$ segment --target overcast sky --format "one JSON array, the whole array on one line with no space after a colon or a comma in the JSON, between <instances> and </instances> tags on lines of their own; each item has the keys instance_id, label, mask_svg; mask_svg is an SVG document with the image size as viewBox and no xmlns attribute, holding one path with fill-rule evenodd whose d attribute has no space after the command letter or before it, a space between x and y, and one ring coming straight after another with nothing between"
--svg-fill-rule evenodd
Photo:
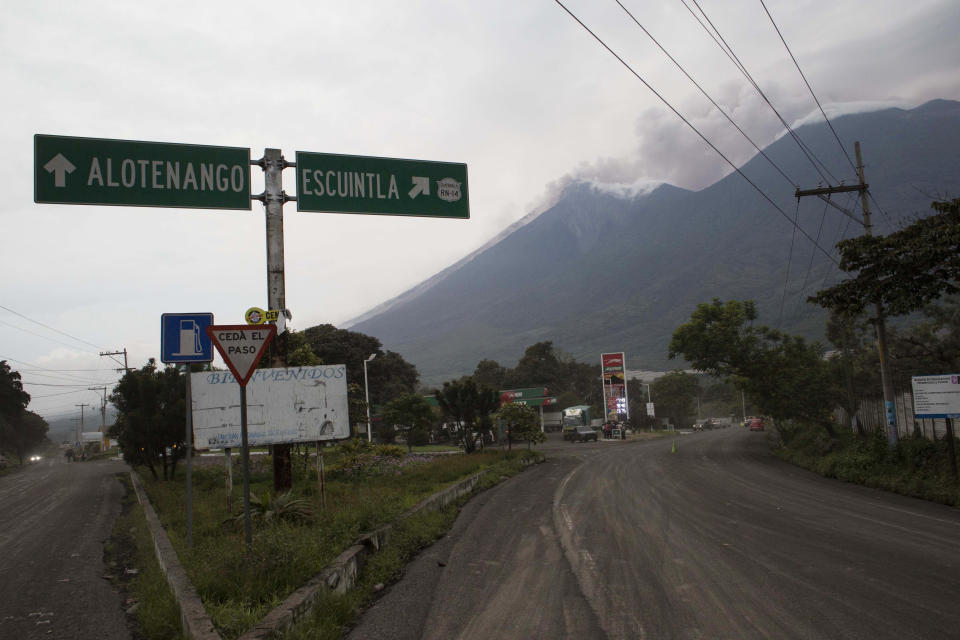
<instances>
[{"instance_id":1,"label":"overcast sky","mask_svg":"<svg viewBox=\"0 0 960 640\"><path fill-rule=\"evenodd\" d=\"M255 202L250 212L34 204L33 197L33 134L43 134L245 147L258 159L266 147L279 148L291 162L296 150L467 163L471 220L437 219L297 212L294 204L285 205L286 298L295 330L321 323L342 324L452 264L531 211L547 205L570 179L589 179L624 190L664 181L697 190L724 176L727 167L648 90L552 0L289 2L57 2L38 0L5 5L0 27L0 72L3 157L0 163L3 275L0 287L0 356L21 372L33 399L29 408L51 419L80 413L75 404L99 405L98 394L84 387L116 381L115 363L98 352L127 348L133 368L160 354L160 314L170 312L212 311L218 323L241 323L246 308L267 305L263 206ZM960 99L960 5L954 0L766 0L767 6L830 115L889 106L912 107L934 98ZM647 29L763 145L780 134L779 124L685 7L684 0L621 0ZM750 149L612 0L570 0L566 5L738 163L750 158ZM796 123L816 108L758 0L700 0L700 5L781 112ZM283 173L285 191L295 194L294 169ZM262 192L262 171L252 168L253 191Z\"/></svg>"}]
</instances>

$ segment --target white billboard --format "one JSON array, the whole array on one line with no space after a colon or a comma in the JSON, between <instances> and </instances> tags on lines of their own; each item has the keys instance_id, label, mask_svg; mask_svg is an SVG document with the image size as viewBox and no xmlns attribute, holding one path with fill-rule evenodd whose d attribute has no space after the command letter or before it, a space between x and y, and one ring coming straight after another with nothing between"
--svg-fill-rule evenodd
<instances>
[{"instance_id":1,"label":"white billboard","mask_svg":"<svg viewBox=\"0 0 960 640\"><path fill-rule=\"evenodd\" d=\"M345 364L292 368L257 369L246 386L248 441L251 446L348 438L350 434ZM195 449L213 448L241 447L240 388L232 374L228 370L191 373L192 412Z\"/></svg>"},{"instance_id":2,"label":"white billboard","mask_svg":"<svg viewBox=\"0 0 960 640\"><path fill-rule=\"evenodd\" d=\"M960 374L945 374L944 375L912 376L912 383L915 417L920 418L960 418Z\"/></svg>"}]
</instances>

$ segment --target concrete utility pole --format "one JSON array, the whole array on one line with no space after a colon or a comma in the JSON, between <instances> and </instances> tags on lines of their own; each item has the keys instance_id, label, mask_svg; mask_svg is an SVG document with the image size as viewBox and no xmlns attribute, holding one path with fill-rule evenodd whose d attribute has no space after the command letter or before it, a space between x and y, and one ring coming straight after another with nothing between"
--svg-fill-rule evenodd
<instances>
[{"instance_id":1,"label":"concrete utility pole","mask_svg":"<svg viewBox=\"0 0 960 640\"><path fill-rule=\"evenodd\" d=\"M807 190L797 189L795 194L798 199L805 196L817 196L844 213L863 226L865 235L872 236L872 224L868 196L868 184L866 183L859 140L855 144L855 152L857 164L858 185L820 188ZM899 436L896 419L895 394L889 366L884 313L881 302L877 301L875 305L875 320L882 386L886 416L888 446L893 449L898 442ZM829 200L830 194L858 191L860 193L863 219L859 220L852 214Z\"/></svg>"},{"instance_id":2,"label":"concrete utility pole","mask_svg":"<svg viewBox=\"0 0 960 640\"><path fill-rule=\"evenodd\" d=\"M103 357L106 356L111 357L117 355L123 355L123 369L117 369L117 371L122 371L126 373L130 371L127 360L127 351L125 347L122 351L104 352L100 352L99 356Z\"/></svg>"},{"instance_id":3,"label":"concrete utility pole","mask_svg":"<svg viewBox=\"0 0 960 640\"><path fill-rule=\"evenodd\" d=\"M263 158L251 162L264 169L265 179L265 189L263 194L253 197L263 202L265 208L268 298L269 310L279 310L281 314L286 314L285 289L283 222L283 203L296 200L284 193L282 186L282 173L284 168L294 167L295 163L285 162L280 149L265 149ZM272 445L272 451L274 462L274 491L290 489L292 481L289 444ZM287 336L284 332L277 335L270 346L270 362L272 367L285 367Z\"/></svg>"},{"instance_id":4,"label":"concrete utility pole","mask_svg":"<svg viewBox=\"0 0 960 640\"><path fill-rule=\"evenodd\" d=\"M76 442L80 442L82 447L82 435L84 428L84 407L93 406L85 403L83 404L77 404L74 406L79 406L81 409L81 414L76 441Z\"/></svg>"},{"instance_id":5,"label":"concrete utility pole","mask_svg":"<svg viewBox=\"0 0 960 640\"><path fill-rule=\"evenodd\" d=\"M107 400L106 395L107 386L102 386L100 387L94 387L88 388L88 390L95 391L103 391L103 398L101 408L101 451L105 448L102 443L104 438L106 437L106 404Z\"/></svg>"}]
</instances>

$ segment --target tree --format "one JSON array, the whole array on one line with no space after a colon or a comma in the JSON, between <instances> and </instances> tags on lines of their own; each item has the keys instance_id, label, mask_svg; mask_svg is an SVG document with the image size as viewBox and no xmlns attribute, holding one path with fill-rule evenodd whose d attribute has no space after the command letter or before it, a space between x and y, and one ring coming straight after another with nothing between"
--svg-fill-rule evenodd
<instances>
[{"instance_id":1,"label":"tree","mask_svg":"<svg viewBox=\"0 0 960 640\"><path fill-rule=\"evenodd\" d=\"M923 311L924 319L906 329L890 329L890 344L891 358L894 362L899 384L908 385L912 375L929 375L941 373L954 373L960 370L960 296L951 296L938 303L927 305Z\"/></svg>"},{"instance_id":2,"label":"tree","mask_svg":"<svg viewBox=\"0 0 960 640\"><path fill-rule=\"evenodd\" d=\"M700 303L691 316L691 320L680 327L673 334L670 345L670 357L682 356L697 369L732 380L735 385L749 394L763 413L771 416L780 428L787 419L798 418L819 423L833 434L830 414L837 401L837 381L830 366L823 358L824 350L818 343L809 344L802 338L788 335L764 326L753 326L752 321L756 318L754 303L733 301L725 303L715 299L710 304Z\"/></svg>"},{"instance_id":3,"label":"tree","mask_svg":"<svg viewBox=\"0 0 960 640\"><path fill-rule=\"evenodd\" d=\"M142 369L127 371L109 398L118 412L116 421L110 432L111 437L115 437L124 453L124 460L131 465L147 466L155 478L159 477L156 467L161 466L164 480L173 479L177 462L185 453L185 379L173 366L158 370L155 360L151 358Z\"/></svg>"},{"instance_id":4,"label":"tree","mask_svg":"<svg viewBox=\"0 0 960 640\"><path fill-rule=\"evenodd\" d=\"M5 360L0 362L0 452L5 451L8 446L12 446L16 422L22 415L30 401L30 395L23 390L20 373L12 370Z\"/></svg>"},{"instance_id":5,"label":"tree","mask_svg":"<svg viewBox=\"0 0 960 640\"><path fill-rule=\"evenodd\" d=\"M551 341L543 341L528 347L516 368L505 371L500 389L509 388L546 387L550 395L557 397L561 406L570 406L576 404L588 404L599 410L603 403L599 364L593 365L578 362L570 356L556 350ZM496 363L482 360L483 368L478 364L477 372L487 374Z\"/></svg>"},{"instance_id":6,"label":"tree","mask_svg":"<svg viewBox=\"0 0 960 640\"><path fill-rule=\"evenodd\" d=\"M478 387L473 378L467 378L445 382L442 389L434 393L443 415L453 421L452 434L455 441L459 441L467 454L475 450L475 426L483 427L485 420L496 407L499 400L496 391L483 387Z\"/></svg>"},{"instance_id":7,"label":"tree","mask_svg":"<svg viewBox=\"0 0 960 640\"><path fill-rule=\"evenodd\" d=\"M39 415L31 411L22 411L18 416L10 420L11 426L6 441L16 454L21 464L23 464L24 458L29 455L32 450L47 442L46 435L50 425Z\"/></svg>"},{"instance_id":8,"label":"tree","mask_svg":"<svg viewBox=\"0 0 960 640\"><path fill-rule=\"evenodd\" d=\"M849 316L857 316L874 303L879 303L887 315L901 315L920 309L945 295L960 293L960 198L949 201L932 202L931 208L938 212L886 236L862 236L841 241L838 245L841 257L840 266L846 272L857 272L856 275L818 293L809 300L834 311Z\"/></svg>"},{"instance_id":9,"label":"tree","mask_svg":"<svg viewBox=\"0 0 960 640\"><path fill-rule=\"evenodd\" d=\"M0 452L5 451L11 448L16 451L22 465L25 442L30 442L33 429L36 425L33 420L25 417L25 412L30 400L30 395L23 390L20 373L12 370L6 361L0 361ZM43 429L43 438L47 430Z\"/></svg>"},{"instance_id":10,"label":"tree","mask_svg":"<svg viewBox=\"0 0 960 640\"><path fill-rule=\"evenodd\" d=\"M382 414L384 421L405 433L409 451L412 451L412 446L426 443L429 430L437 418L433 408L422 395L411 393L405 393L394 398L383 407Z\"/></svg>"},{"instance_id":11,"label":"tree","mask_svg":"<svg viewBox=\"0 0 960 640\"><path fill-rule=\"evenodd\" d=\"M680 370L674 370L655 380L651 386L653 395L656 400L657 412L661 417L667 417L675 427L686 426L693 411L694 401L699 386L695 377Z\"/></svg>"},{"instance_id":12,"label":"tree","mask_svg":"<svg viewBox=\"0 0 960 640\"><path fill-rule=\"evenodd\" d=\"M716 298L710 303L698 304L689 321L676 329L672 335L668 356L672 359L681 354L695 369L720 376L746 372L755 360L758 352L759 335L751 325L758 315L753 301L729 301L725 303Z\"/></svg>"},{"instance_id":13,"label":"tree","mask_svg":"<svg viewBox=\"0 0 960 640\"><path fill-rule=\"evenodd\" d=\"M826 337L834 346L838 352L828 361L835 369L835 377L842 382L842 392L837 394L838 403L845 411L857 433L862 436L865 432L862 422L855 418L861 400L871 395L869 390L880 388L878 353L875 349L869 348L867 336L868 328L866 324L848 316L835 313L830 314L826 327Z\"/></svg>"},{"instance_id":14,"label":"tree","mask_svg":"<svg viewBox=\"0 0 960 640\"><path fill-rule=\"evenodd\" d=\"M399 394L415 392L419 381L419 374L413 365L405 361L401 355L391 351L383 351L381 343L377 338L360 333L337 328L326 323L309 328L302 332L302 338L322 364L345 364L347 369L347 380L363 387L364 381L363 362L375 353L375 359L367 364L367 377L371 405L382 405Z\"/></svg>"},{"instance_id":15,"label":"tree","mask_svg":"<svg viewBox=\"0 0 960 640\"><path fill-rule=\"evenodd\" d=\"M496 420L502 421L507 434L508 445L512 445L512 441L528 441L528 449L532 443L539 443L545 441L546 437L540 428L537 411L525 404L519 403L504 403L492 417Z\"/></svg>"},{"instance_id":16,"label":"tree","mask_svg":"<svg viewBox=\"0 0 960 640\"><path fill-rule=\"evenodd\" d=\"M472 376L476 383L495 390L506 390L505 382L507 374L507 369L501 366L498 362L488 359L483 359L478 363Z\"/></svg>"},{"instance_id":17,"label":"tree","mask_svg":"<svg viewBox=\"0 0 960 640\"><path fill-rule=\"evenodd\" d=\"M656 417L647 416L646 403L650 401L646 384L642 380L636 379L629 379L626 384L629 403L629 418L630 424L633 429L651 429L655 428L657 422Z\"/></svg>"},{"instance_id":18,"label":"tree","mask_svg":"<svg viewBox=\"0 0 960 640\"><path fill-rule=\"evenodd\" d=\"M558 385L563 378L563 366L556 354L551 341L543 341L528 347L515 368L508 373L506 381L510 388L544 386L555 392L560 391Z\"/></svg>"}]
</instances>

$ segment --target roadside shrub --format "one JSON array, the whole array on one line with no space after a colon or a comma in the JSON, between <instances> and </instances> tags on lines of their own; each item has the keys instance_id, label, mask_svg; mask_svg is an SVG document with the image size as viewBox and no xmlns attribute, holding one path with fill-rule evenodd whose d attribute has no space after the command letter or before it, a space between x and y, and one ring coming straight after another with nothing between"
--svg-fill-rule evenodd
<instances>
[{"instance_id":1,"label":"roadside shrub","mask_svg":"<svg viewBox=\"0 0 960 640\"><path fill-rule=\"evenodd\" d=\"M947 504L960 505L960 486L953 477L949 448L946 441L930 441L922 437L904 436L893 450L888 447L886 434L881 430L861 436L843 430L830 439L822 427L815 425L805 425L797 430L789 443L776 449L776 454L781 458L825 476Z\"/></svg>"},{"instance_id":2,"label":"roadside shrub","mask_svg":"<svg viewBox=\"0 0 960 640\"><path fill-rule=\"evenodd\" d=\"M310 501L305 498L297 497L291 490L271 498L269 491L265 489L261 497L251 491L250 500L251 521L265 525L278 521L301 522L308 522L314 516ZM241 526L244 521L244 514L241 510L241 513L233 517L232 521Z\"/></svg>"}]
</instances>

